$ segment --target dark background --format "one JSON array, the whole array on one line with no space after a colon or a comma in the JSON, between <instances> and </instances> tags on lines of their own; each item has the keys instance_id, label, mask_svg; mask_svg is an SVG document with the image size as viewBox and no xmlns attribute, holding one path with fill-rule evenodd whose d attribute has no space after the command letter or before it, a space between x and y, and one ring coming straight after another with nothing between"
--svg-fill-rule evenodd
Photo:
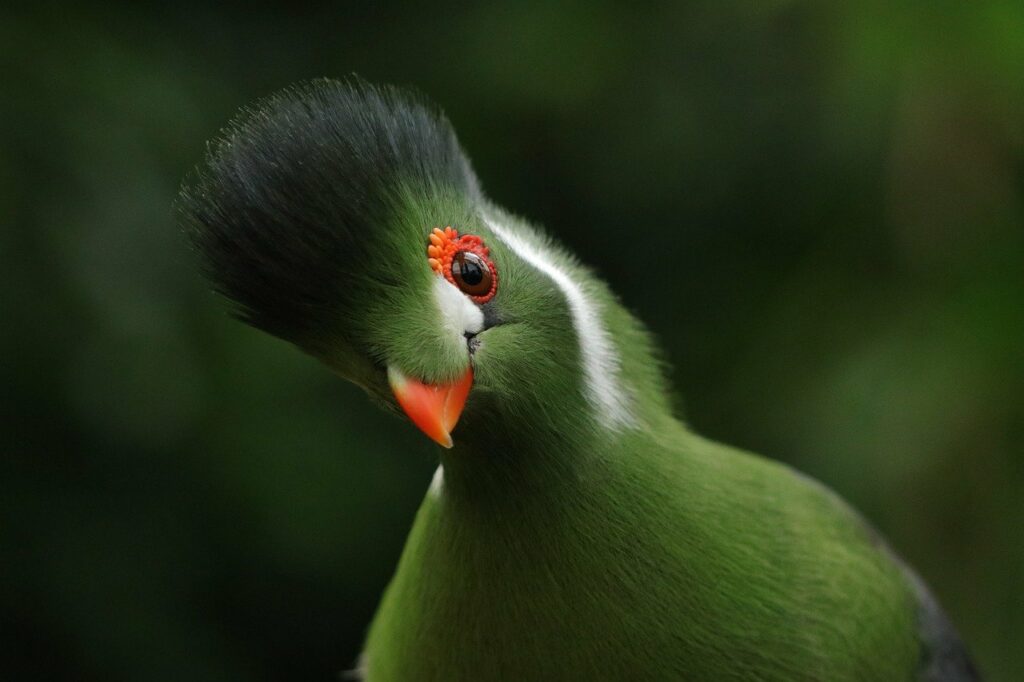
<instances>
[{"instance_id":1,"label":"dark background","mask_svg":"<svg viewBox=\"0 0 1024 682\"><path fill-rule=\"evenodd\" d=\"M1014 680L1024 666L1024 221L1024 4L1018 0L914 3L762 0L623 5L590 1L574 3L343 5L284 11L251 6L231 12L178 1L160 9L39 6L29 12L0 9L0 364L4 423L0 464L0 675L6 680L330 680L351 663L437 460L432 446L410 426L378 413L358 391L291 347L234 322L201 280L170 211L180 180L236 108L298 79L356 72L368 79L416 86L446 109L492 198L546 226L602 274L663 341L692 426L705 434L791 463L827 483L862 510L934 587L992 680Z\"/></svg>"}]
</instances>

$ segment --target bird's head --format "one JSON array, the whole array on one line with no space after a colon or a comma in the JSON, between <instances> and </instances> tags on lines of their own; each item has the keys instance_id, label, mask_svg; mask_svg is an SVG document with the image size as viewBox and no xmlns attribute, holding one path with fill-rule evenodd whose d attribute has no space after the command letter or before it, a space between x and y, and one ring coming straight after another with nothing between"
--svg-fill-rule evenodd
<instances>
[{"instance_id":1,"label":"bird's head","mask_svg":"<svg viewBox=\"0 0 1024 682\"><path fill-rule=\"evenodd\" d=\"M238 315L250 324L298 345L390 407L400 407L428 436L450 448L450 434L466 405L460 438L494 433L505 439L603 427L620 430L636 419L633 398L640 385L625 383L622 374L630 352L647 352L646 336L600 283L555 244L487 202L446 118L419 99L399 90L333 81L320 81L286 90L242 112L227 129L183 189L180 206L183 223L216 289L235 304ZM622 352L623 341L637 350Z\"/></svg>"}]
</instances>

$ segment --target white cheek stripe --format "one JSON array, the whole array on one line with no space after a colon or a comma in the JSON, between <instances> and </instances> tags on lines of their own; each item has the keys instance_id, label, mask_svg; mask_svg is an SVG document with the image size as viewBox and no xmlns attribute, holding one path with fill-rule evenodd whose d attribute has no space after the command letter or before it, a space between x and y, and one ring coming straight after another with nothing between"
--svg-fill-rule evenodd
<instances>
[{"instance_id":1,"label":"white cheek stripe","mask_svg":"<svg viewBox=\"0 0 1024 682\"><path fill-rule=\"evenodd\" d=\"M586 397L593 407L598 410L605 419L606 425L614 430L636 423L627 401L628 395L619 384L619 360L596 306L583 289L570 275L539 250L516 234L499 225L489 217L484 216L483 220L494 234L525 261L552 279L564 295L570 310L582 357Z\"/></svg>"},{"instance_id":2,"label":"white cheek stripe","mask_svg":"<svg viewBox=\"0 0 1024 682\"><path fill-rule=\"evenodd\" d=\"M483 329L483 314L479 307L474 303L454 285L442 276L438 274L434 279L434 297L440 316L441 324L457 343L464 343L464 336L465 332L478 333Z\"/></svg>"}]
</instances>

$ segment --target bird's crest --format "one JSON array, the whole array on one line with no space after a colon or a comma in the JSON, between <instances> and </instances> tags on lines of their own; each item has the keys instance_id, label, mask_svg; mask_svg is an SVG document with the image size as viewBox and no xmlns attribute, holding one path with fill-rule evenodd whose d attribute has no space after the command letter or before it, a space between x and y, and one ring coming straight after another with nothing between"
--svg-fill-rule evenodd
<instances>
[{"instance_id":1,"label":"bird's crest","mask_svg":"<svg viewBox=\"0 0 1024 682\"><path fill-rule=\"evenodd\" d=\"M202 257L205 269L216 289L235 303L242 319L273 334L304 345L313 336L331 335L366 307L352 295L367 282L367 271L350 266L354 262L391 262L405 252L395 244L420 238L415 228L397 229L395 217L407 210L406 193L422 198L448 192L474 201L480 196L476 178L444 114L418 96L396 88L371 86L360 81L319 80L286 89L241 112L214 143L205 162L184 185L179 206L185 230ZM409 266L418 254L411 253Z\"/></svg>"}]
</instances>

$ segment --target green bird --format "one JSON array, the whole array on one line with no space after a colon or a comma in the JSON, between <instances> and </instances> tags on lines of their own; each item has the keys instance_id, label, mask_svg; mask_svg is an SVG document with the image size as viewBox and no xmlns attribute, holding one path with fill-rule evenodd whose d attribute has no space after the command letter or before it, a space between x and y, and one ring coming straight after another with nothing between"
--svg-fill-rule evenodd
<instances>
[{"instance_id":1,"label":"green bird","mask_svg":"<svg viewBox=\"0 0 1024 682\"><path fill-rule=\"evenodd\" d=\"M439 446L440 462L365 641L357 673L368 681L611 680L946 681L980 679L957 634L926 587L849 506L825 487L783 465L700 437L674 415L662 364L651 336L602 281L552 238L487 199L447 119L421 97L391 87L325 80L293 86L241 112L184 185L179 203L182 223L215 289L229 300L239 318L310 353L389 410L407 417Z\"/></svg>"}]
</instances>

